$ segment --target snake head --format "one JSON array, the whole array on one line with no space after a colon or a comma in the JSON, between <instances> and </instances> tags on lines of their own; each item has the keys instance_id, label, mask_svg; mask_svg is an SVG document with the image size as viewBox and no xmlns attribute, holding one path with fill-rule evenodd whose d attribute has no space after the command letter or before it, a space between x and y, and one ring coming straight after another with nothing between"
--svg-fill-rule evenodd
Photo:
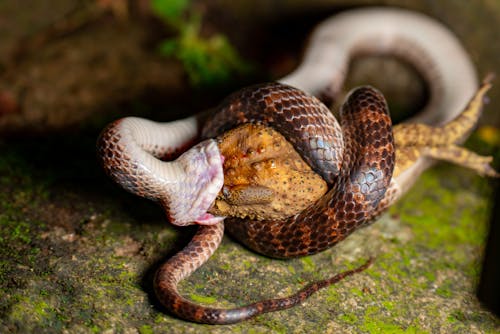
<instances>
[{"instance_id":1,"label":"snake head","mask_svg":"<svg viewBox=\"0 0 500 334\"><path fill-rule=\"evenodd\" d=\"M206 140L194 146L184 153L170 164L169 168L179 168L172 180L175 180L165 189L165 193L160 200L168 215L169 219L173 224L181 226L193 224L208 225L216 224L224 219L224 217L213 215L207 212L214 202L217 195L222 187L224 177L222 168L224 159L219 150L215 140Z\"/></svg>"},{"instance_id":2,"label":"snake head","mask_svg":"<svg viewBox=\"0 0 500 334\"><path fill-rule=\"evenodd\" d=\"M180 226L195 224L209 225L219 223L224 217L211 214L207 212L215 200L223 184L224 177L222 168L224 159L219 151L216 141L212 139L206 140L192 147L175 160L171 161L161 161L160 157L165 156L165 152L177 149L187 142L192 141L197 134L195 120L189 119L168 123L158 123L139 118L130 117L113 122L103 132L98 141L98 155L107 174L117 183L130 192L157 202L163 207L171 223Z\"/></svg>"}]
</instances>

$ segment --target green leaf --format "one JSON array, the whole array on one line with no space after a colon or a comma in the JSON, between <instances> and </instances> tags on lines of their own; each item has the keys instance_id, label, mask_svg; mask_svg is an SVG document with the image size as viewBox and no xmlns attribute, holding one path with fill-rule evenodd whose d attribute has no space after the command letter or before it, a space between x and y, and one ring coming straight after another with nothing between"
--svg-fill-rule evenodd
<instances>
[{"instance_id":1,"label":"green leaf","mask_svg":"<svg viewBox=\"0 0 500 334\"><path fill-rule=\"evenodd\" d=\"M178 51L179 47L179 43L177 39L173 38L169 39L166 39L162 41L158 48L158 49L160 53L161 54L165 56L171 56L175 55Z\"/></svg>"},{"instance_id":2,"label":"green leaf","mask_svg":"<svg viewBox=\"0 0 500 334\"><path fill-rule=\"evenodd\" d=\"M160 17L168 22L169 21L179 18L188 6L190 0L151 0L151 7L154 13Z\"/></svg>"},{"instance_id":3,"label":"green leaf","mask_svg":"<svg viewBox=\"0 0 500 334\"><path fill-rule=\"evenodd\" d=\"M197 87L215 85L228 81L232 75L249 73L252 67L243 60L224 35L217 34L209 38L203 38L200 33L202 18L199 12L189 12L186 20L170 17L168 23L175 27L178 33L176 37L165 40L158 47L160 54L167 56L174 57L181 61L191 84ZM152 0L156 5L156 11L165 17L166 0ZM176 12L180 15L185 7ZM169 8L168 16L172 14L171 8ZM180 0L174 0L178 3L182 1ZM183 0L187 4L187 0Z\"/></svg>"}]
</instances>

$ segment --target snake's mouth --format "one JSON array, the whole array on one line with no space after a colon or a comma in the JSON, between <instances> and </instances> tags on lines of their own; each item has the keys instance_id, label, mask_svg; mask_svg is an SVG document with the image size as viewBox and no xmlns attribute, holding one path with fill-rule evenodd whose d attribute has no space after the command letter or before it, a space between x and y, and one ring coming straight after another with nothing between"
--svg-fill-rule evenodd
<instances>
[{"instance_id":1,"label":"snake's mouth","mask_svg":"<svg viewBox=\"0 0 500 334\"><path fill-rule=\"evenodd\" d=\"M224 220L226 218L222 216L215 216L209 213L204 213L194 221L196 224L201 225L214 225Z\"/></svg>"},{"instance_id":2,"label":"snake's mouth","mask_svg":"<svg viewBox=\"0 0 500 334\"><path fill-rule=\"evenodd\" d=\"M166 211L171 223L175 225L182 226L194 224L205 225L211 225L216 224L223 220L223 216L214 215L207 212L212 206L218 194L222 189L224 180L223 167L224 158L220 153L219 149L215 141L210 139L202 142L194 146L176 159L163 167L175 171L171 181L165 183L165 192L162 197L161 202Z\"/></svg>"}]
</instances>

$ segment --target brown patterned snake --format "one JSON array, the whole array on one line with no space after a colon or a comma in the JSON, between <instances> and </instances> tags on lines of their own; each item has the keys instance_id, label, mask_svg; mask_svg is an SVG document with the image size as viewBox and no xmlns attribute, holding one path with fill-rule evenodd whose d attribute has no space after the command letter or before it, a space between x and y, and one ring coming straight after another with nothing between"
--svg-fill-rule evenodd
<instances>
[{"instance_id":1,"label":"brown patterned snake","mask_svg":"<svg viewBox=\"0 0 500 334\"><path fill-rule=\"evenodd\" d=\"M125 118L110 124L99 138L99 152L105 171L117 182L131 192L156 201L164 207L171 222L178 225L201 224L190 244L159 268L154 283L157 297L168 310L180 317L191 321L214 324L234 323L267 312L288 308L298 304L319 289L365 268L368 263L359 268L310 285L292 296L264 301L232 309L219 309L202 306L183 298L177 291L177 284L202 265L216 250L223 236L224 224L230 233L250 248L268 256L286 258L316 253L332 246L358 228L369 224L408 189L423 171L437 159L450 161L473 169L484 175L497 176L489 164L491 158L479 156L459 146L469 135L480 116L484 95L491 85L487 81L478 89L476 76L467 54L453 35L441 25L424 16L402 10L374 8L351 11L336 16L322 23L313 34L303 62L296 71L275 83L249 87L230 96L208 117L198 116L163 124L137 118ZM372 87L361 87L351 92L341 108L339 124L325 106L313 96L327 91L334 96L340 91L350 58L358 53L376 53L396 55L413 64L428 81L431 97L427 107L414 121L431 125L407 123L392 127L384 97ZM299 188L292 203L303 205L295 212L287 212L292 188ZM198 141L204 139L172 162L162 160ZM306 193L320 194L309 202ZM286 187L287 183L300 184L304 187ZM284 195L278 196L280 187L285 187ZM285 202L273 202L274 197Z\"/></svg>"}]
</instances>

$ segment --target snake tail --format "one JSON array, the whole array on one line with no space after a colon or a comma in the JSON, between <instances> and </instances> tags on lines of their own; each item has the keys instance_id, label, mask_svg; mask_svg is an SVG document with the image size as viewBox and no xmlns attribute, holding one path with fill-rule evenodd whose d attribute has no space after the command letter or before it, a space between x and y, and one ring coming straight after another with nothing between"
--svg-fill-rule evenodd
<instances>
[{"instance_id":1,"label":"snake tail","mask_svg":"<svg viewBox=\"0 0 500 334\"><path fill-rule=\"evenodd\" d=\"M181 296L177 288L178 283L197 269L212 255L222 239L224 228L222 223L210 226L200 226L197 232L189 244L182 250L160 267L155 276L155 292L162 305L175 315L183 319L194 322L208 324L230 324L249 319L262 314L291 308L303 302L313 294L321 289L336 283L347 277L365 270L372 264L374 258L369 258L366 262L357 268L345 271L326 279L317 281L309 284L305 287L292 295L284 297L259 301L248 305L231 309L212 308L199 305Z\"/></svg>"}]
</instances>

